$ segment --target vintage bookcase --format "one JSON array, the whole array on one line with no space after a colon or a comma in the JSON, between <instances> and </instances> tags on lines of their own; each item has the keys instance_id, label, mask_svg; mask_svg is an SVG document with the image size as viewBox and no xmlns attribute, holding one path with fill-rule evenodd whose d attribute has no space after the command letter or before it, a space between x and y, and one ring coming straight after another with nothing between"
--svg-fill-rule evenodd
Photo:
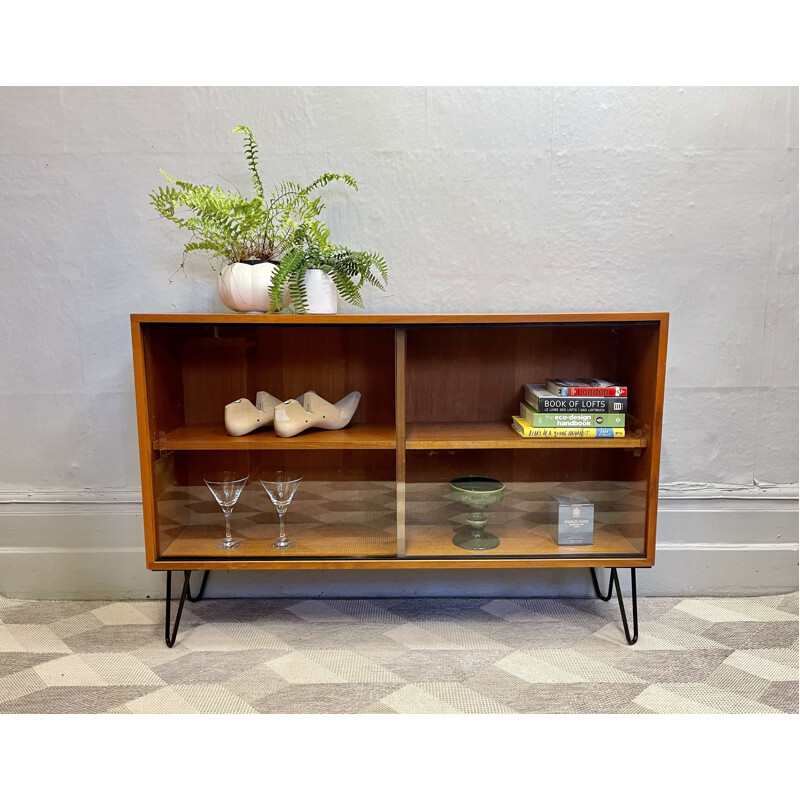
<instances>
[{"instance_id":1,"label":"vintage bookcase","mask_svg":"<svg viewBox=\"0 0 800 800\"><path fill-rule=\"evenodd\" d=\"M200 598L210 569L372 569L590 567L598 596L607 601L615 585L628 641L636 639L635 569L654 565L660 447L668 326L667 312L428 315L138 314L131 316L147 568L167 572L166 643L173 643L184 599ZM613 439L523 439L510 428L511 416L518 413L524 383L543 383L549 377L600 376L630 387L626 437ZM223 422L223 406L241 396L253 400L260 389L287 400L312 389L333 403L354 389L363 394L351 425L340 431L308 431L292 438L278 438L270 427L239 438L227 435ZM501 539L498 548L478 552L459 549L451 541L469 510L452 499L448 481L461 475L485 475L504 481L504 501L487 510L489 529ZM252 476L233 513L233 528L245 543L231 552L214 548L225 532L222 514L202 480L208 472L225 468L244 469ZM555 494L585 494L595 505L595 533L592 545L558 546L555 539ZM285 519L295 547L284 551L273 549L279 519L257 478L263 470L284 468L304 477ZM616 572L619 567L632 568L634 631L630 636ZM170 634L171 572L184 571L184 585L174 629ZM612 568L607 596L602 595L594 572L597 567ZM198 597L192 595L188 579L193 569L206 572Z\"/></svg>"}]
</instances>

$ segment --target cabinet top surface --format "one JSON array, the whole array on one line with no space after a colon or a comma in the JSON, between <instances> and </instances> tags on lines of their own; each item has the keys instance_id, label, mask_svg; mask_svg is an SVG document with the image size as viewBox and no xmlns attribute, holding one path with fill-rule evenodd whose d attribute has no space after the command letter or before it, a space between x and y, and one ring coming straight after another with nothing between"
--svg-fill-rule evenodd
<instances>
[{"instance_id":1,"label":"cabinet top surface","mask_svg":"<svg viewBox=\"0 0 800 800\"><path fill-rule=\"evenodd\" d=\"M669 312L546 312L542 313L492 313L440 314L336 314L328 315L205 313L145 314L131 314L131 320L133 324L154 323L191 324L246 324L355 325L391 325L484 324L568 323L585 322L589 323L616 322L668 322Z\"/></svg>"}]
</instances>

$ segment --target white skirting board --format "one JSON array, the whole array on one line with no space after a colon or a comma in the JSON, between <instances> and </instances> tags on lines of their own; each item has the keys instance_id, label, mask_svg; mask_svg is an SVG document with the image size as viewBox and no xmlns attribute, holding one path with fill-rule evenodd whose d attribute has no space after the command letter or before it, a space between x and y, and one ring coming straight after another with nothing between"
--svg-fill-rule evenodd
<instances>
[{"instance_id":1,"label":"white skirting board","mask_svg":"<svg viewBox=\"0 0 800 800\"><path fill-rule=\"evenodd\" d=\"M135 492L112 495L29 495L0 501L0 596L25 599L163 599L166 576L145 569L141 507ZM637 590L641 596L740 596L787 593L798 590L798 504L795 496L672 496L659 498L657 565L637 571ZM206 597L409 597L413 596L550 597L593 597L589 569L557 569L449 570L356 570L216 571L210 576ZM619 570L624 593L629 589L629 569ZM182 577L174 582L179 592Z\"/></svg>"}]
</instances>

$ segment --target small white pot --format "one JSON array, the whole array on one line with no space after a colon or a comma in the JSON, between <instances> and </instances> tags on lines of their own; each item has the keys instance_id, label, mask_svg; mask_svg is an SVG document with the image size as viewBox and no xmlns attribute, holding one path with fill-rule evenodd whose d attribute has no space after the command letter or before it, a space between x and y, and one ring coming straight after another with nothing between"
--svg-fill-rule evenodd
<instances>
[{"instance_id":1,"label":"small white pot","mask_svg":"<svg viewBox=\"0 0 800 800\"><path fill-rule=\"evenodd\" d=\"M225 266L220 272L217 279L217 291L222 301L228 308L239 312L262 313L270 310L269 287L277 265L267 261L253 263L238 262Z\"/></svg>"},{"instance_id":2,"label":"small white pot","mask_svg":"<svg viewBox=\"0 0 800 800\"><path fill-rule=\"evenodd\" d=\"M307 296L307 309L309 314L337 314L338 291L334 282L326 273L318 269L312 269L305 273L304 280Z\"/></svg>"}]
</instances>

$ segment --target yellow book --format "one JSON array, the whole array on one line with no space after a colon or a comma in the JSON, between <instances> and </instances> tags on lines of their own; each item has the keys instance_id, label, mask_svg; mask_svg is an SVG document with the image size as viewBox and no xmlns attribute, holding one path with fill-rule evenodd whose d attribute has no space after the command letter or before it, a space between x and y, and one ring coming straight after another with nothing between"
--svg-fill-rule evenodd
<instances>
[{"instance_id":1,"label":"yellow book","mask_svg":"<svg viewBox=\"0 0 800 800\"><path fill-rule=\"evenodd\" d=\"M625 434L625 428L586 428L582 427L566 428L535 427L522 417L512 416L512 428L520 435L526 438L623 438Z\"/></svg>"}]
</instances>

